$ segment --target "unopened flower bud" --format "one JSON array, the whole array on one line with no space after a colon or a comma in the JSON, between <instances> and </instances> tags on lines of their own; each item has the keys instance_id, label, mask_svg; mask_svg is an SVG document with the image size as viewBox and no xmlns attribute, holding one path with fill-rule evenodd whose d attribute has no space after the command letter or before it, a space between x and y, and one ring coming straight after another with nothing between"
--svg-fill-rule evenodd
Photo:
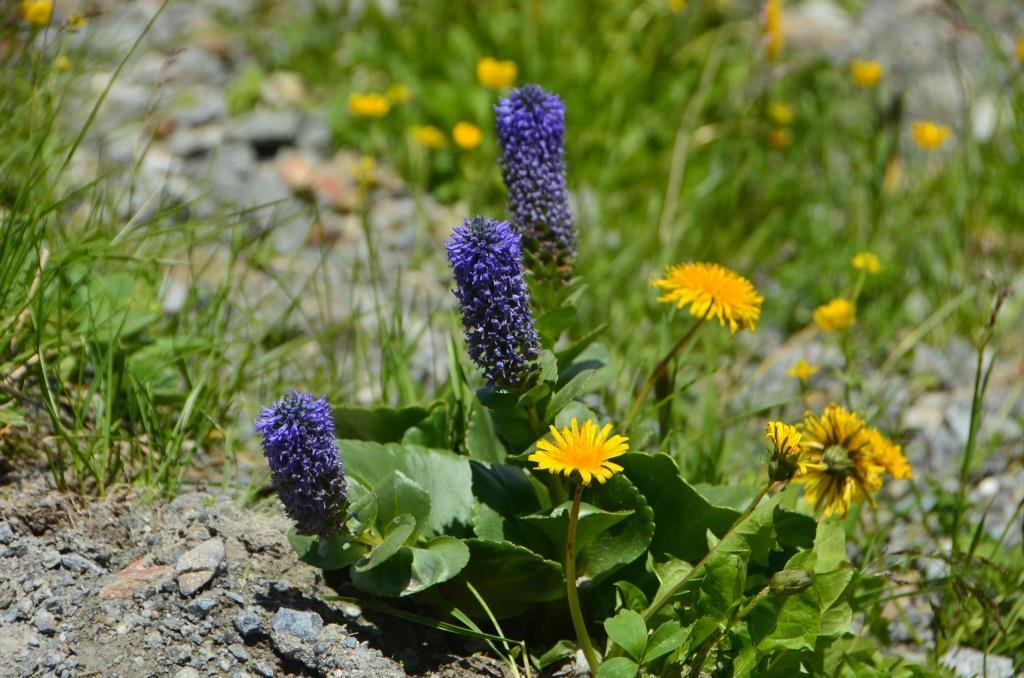
<instances>
[{"instance_id":1,"label":"unopened flower bud","mask_svg":"<svg viewBox=\"0 0 1024 678\"><path fill-rule=\"evenodd\" d=\"M786 597L800 594L807 590L813 583L813 576L810 572L800 569L787 569L776 573L771 577L770 584L771 590L777 595Z\"/></svg>"}]
</instances>

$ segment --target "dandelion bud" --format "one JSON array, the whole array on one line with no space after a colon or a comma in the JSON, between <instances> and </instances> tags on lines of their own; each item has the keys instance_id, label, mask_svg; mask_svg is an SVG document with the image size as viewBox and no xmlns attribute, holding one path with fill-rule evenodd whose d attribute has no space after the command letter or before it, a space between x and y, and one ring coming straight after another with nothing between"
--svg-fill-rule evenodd
<instances>
[{"instance_id":1,"label":"dandelion bud","mask_svg":"<svg viewBox=\"0 0 1024 678\"><path fill-rule=\"evenodd\" d=\"M802 450L801 443L802 435L795 427L781 422L774 421L767 424L765 431L765 437L773 444L773 450L769 466L769 476L771 480L777 482L790 480L801 471Z\"/></svg>"},{"instance_id":2,"label":"dandelion bud","mask_svg":"<svg viewBox=\"0 0 1024 678\"><path fill-rule=\"evenodd\" d=\"M785 597L801 594L813 585L813 576L810 572L800 569L787 569L776 573L771 577L770 584L771 590L777 595Z\"/></svg>"},{"instance_id":3,"label":"dandelion bud","mask_svg":"<svg viewBox=\"0 0 1024 678\"><path fill-rule=\"evenodd\" d=\"M264 453L272 472L272 481L287 514L295 521L298 531L304 534L328 536L342 532L347 504L347 485L343 465L334 435L334 425L329 405L324 397L315 401L313 396L295 391L285 396L269 408L264 408L256 423L256 429L262 436Z\"/></svg>"}]
</instances>

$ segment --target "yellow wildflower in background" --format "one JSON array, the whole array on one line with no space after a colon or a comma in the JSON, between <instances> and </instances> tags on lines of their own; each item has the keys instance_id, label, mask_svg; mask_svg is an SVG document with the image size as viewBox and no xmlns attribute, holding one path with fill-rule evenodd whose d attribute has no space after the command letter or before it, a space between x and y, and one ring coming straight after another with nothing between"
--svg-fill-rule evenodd
<instances>
[{"instance_id":1,"label":"yellow wildflower in background","mask_svg":"<svg viewBox=\"0 0 1024 678\"><path fill-rule=\"evenodd\" d=\"M88 19L83 15L77 12L71 14L67 20L67 26L69 30L73 32L83 28L88 24Z\"/></svg>"},{"instance_id":2,"label":"yellow wildflower in background","mask_svg":"<svg viewBox=\"0 0 1024 678\"><path fill-rule=\"evenodd\" d=\"M529 460L535 462L539 470L546 470L556 474L561 473L568 477L574 472L579 473L585 486L595 479L602 484L614 474L623 470L621 466L608 460L628 452L628 438L617 435L610 435L612 430L611 424L607 424L599 430L596 422L588 419L580 429L577 419L573 418L570 426L563 428L560 432L553 424L549 429L553 442L546 439L539 440L536 445L537 450L529 456Z\"/></svg>"},{"instance_id":3,"label":"yellow wildflower in background","mask_svg":"<svg viewBox=\"0 0 1024 678\"><path fill-rule=\"evenodd\" d=\"M678 14L683 12L686 8L689 0L667 0L667 4L669 9L674 13Z\"/></svg>"},{"instance_id":4,"label":"yellow wildflower in background","mask_svg":"<svg viewBox=\"0 0 1024 678\"><path fill-rule=\"evenodd\" d=\"M867 434L871 442L876 461L880 465L891 475L895 478L904 479L912 479L912 468L903 453L900 445L894 443L888 439L877 429L869 428Z\"/></svg>"},{"instance_id":5,"label":"yellow wildflower in background","mask_svg":"<svg viewBox=\"0 0 1024 678\"><path fill-rule=\"evenodd\" d=\"M849 67L850 73L852 78L857 85L863 88L872 88L878 84L884 75L884 68L879 62L871 60L861 60L855 59L850 62Z\"/></svg>"},{"instance_id":6,"label":"yellow wildflower in background","mask_svg":"<svg viewBox=\"0 0 1024 678\"><path fill-rule=\"evenodd\" d=\"M837 405L829 405L820 417L808 411L803 422L804 445L808 461L804 471L796 480L805 485L805 497L817 510L827 515L845 516L852 503L865 500L873 504L872 495L882 487L885 468L877 461L873 441L859 416Z\"/></svg>"},{"instance_id":7,"label":"yellow wildflower in background","mask_svg":"<svg viewBox=\"0 0 1024 678\"><path fill-rule=\"evenodd\" d=\"M363 117L379 118L384 116L389 112L391 104L390 100L384 95L372 92L370 93L351 93L348 100L348 107L350 112L355 115Z\"/></svg>"},{"instance_id":8,"label":"yellow wildflower in background","mask_svg":"<svg viewBox=\"0 0 1024 678\"><path fill-rule=\"evenodd\" d=\"M814 321L820 329L826 332L834 332L848 328L854 324L856 310L854 304L845 298L837 298L819 307L813 313Z\"/></svg>"},{"instance_id":9,"label":"yellow wildflower in background","mask_svg":"<svg viewBox=\"0 0 1024 678\"><path fill-rule=\"evenodd\" d=\"M856 269L871 274L876 274L880 272L881 268L881 264L879 258L873 252L867 251L863 251L854 255L851 261L852 266Z\"/></svg>"},{"instance_id":10,"label":"yellow wildflower in background","mask_svg":"<svg viewBox=\"0 0 1024 678\"><path fill-rule=\"evenodd\" d=\"M653 286L667 291L657 299L662 302L675 304L681 309L689 305L689 311L694 317L703 318L713 317L718 319L721 325L728 325L731 334L740 329L755 330L763 300L749 280L718 264L698 263L687 263L668 267L665 278L653 281Z\"/></svg>"},{"instance_id":11,"label":"yellow wildflower in background","mask_svg":"<svg viewBox=\"0 0 1024 678\"><path fill-rule=\"evenodd\" d=\"M780 126L787 126L793 123L794 118L794 114L791 106L784 102L775 101L768 104L768 116L773 122Z\"/></svg>"},{"instance_id":12,"label":"yellow wildflower in background","mask_svg":"<svg viewBox=\"0 0 1024 678\"><path fill-rule=\"evenodd\" d=\"M1018 40L1016 44L1016 51L1015 49L1017 59L1024 65L1024 34Z\"/></svg>"},{"instance_id":13,"label":"yellow wildflower in background","mask_svg":"<svg viewBox=\"0 0 1024 678\"><path fill-rule=\"evenodd\" d=\"M791 367L786 371L786 375L791 378L795 378L805 382L813 376L820 370L819 366L808 363L805 359L801 358Z\"/></svg>"},{"instance_id":14,"label":"yellow wildflower in background","mask_svg":"<svg viewBox=\"0 0 1024 678\"><path fill-rule=\"evenodd\" d=\"M764 21L764 41L766 54L769 59L775 60L780 56L785 43L782 12L781 0L766 0L763 13Z\"/></svg>"},{"instance_id":15,"label":"yellow wildflower in background","mask_svg":"<svg viewBox=\"0 0 1024 678\"><path fill-rule=\"evenodd\" d=\"M434 149L442 148L447 142L445 134L437 127L430 125L417 125L412 128L411 133L414 140L419 144L427 148Z\"/></svg>"},{"instance_id":16,"label":"yellow wildflower in background","mask_svg":"<svg viewBox=\"0 0 1024 678\"><path fill-rule=\"evenodd\" d=\"M463 149L473 149L480 145L483 135L480 128L468 122L463 121L456 124L452 131L452 136L456 144Z\"/></svg>"},{"instance_id":17,"label":"yellow wildflower in background","mask_svg":"<svg viewBox=\"0 0 1024 678\"><path fill-rule=\"evenodd\" d=\"M778 150L785 148L792 144L792 134L789 129L781 128L775 128L770 131L768 139L769 140L769 144L773 149Z\"/></svg>"},{"instance_id":18,"label":"yellow wildflower in background","mask_svg":"<svg viewBox=\"0 0 1024 678\"><path fill-rule=\"evenodd\" d=\"M945 143L951 134L951 130L948 126L930 121L916 121L911 124L911 134L916 144L921 148L928 151L934 151L940 149Z\"/></svg>"},{"instance_id":19,"label":"yellow wildflower in background","mask_svg":"<svg viewBox=\"0 0 1024 678\"><path fill-rule=\"evenodd\" d=\"M408 103L412 97L412 93L410 89L407 85L398 83L399 84L393 84L386 90L385 95L392 104L401 104Z\"/></svg>"},{"instance_id":20,"label":"yellow wildflower in background","mask_svg":"<svg viewBox=\"0 0 1024 678\"><path fill-rule=\"evenodd\" d=\"M27 22L36 26L45 26L49 24L51 20L53 11L53 4L52 0L22 0L21 5L21 12L23 19Z\"/></svg>"},{"instance_id":21,"label":"yellow wildflower in background","mask_svg":"<svg viewBox=\"0 0 1024 678\"><path fill-rule=\"evenodd\" d=\"M808 458L801 444L802 435L796 427L777 421L772 421L767 424L764 435L773 446L773 450L769 468L769 478L775 482L788 480L799 474L805 473L808 469Z\"/></svg>"},{"instance_id":22,"label":"yellow wildflower in background","mask_svg":"<svg viewBox=\"0 0 1024 678\"><path fill-rule=\"evenodd\" d=\"M70 69L72 64L71 60L67 56L63 55L58 55L54 61L54 66L60 71L66 71Z\"/></svg>"},{"instance_id":23,"label":"yellow wildflower in background","mask_svg":"<svg viewBox=\"0 0 1024 678\"><path fill-rule=\"evenodd\" d=\"M476 69L477 80L487 88L498 90L507 88L514 84L518 75L518 68L515 62L510 60L498 60L492 57L484 57L477 62Z\"/></svg>"},{"instance_id":24,"label":"yellow wildflower in background","mask_svg":"<svg viewBox=\"0 0 1024 678\"><path fill-rule=\"evenodd\" d=\"M360 188L364 190L376 183L376 163L374 157L369 155L363 155L360 160L354 171L354 176Z\"/></svg>"}]
</instances>

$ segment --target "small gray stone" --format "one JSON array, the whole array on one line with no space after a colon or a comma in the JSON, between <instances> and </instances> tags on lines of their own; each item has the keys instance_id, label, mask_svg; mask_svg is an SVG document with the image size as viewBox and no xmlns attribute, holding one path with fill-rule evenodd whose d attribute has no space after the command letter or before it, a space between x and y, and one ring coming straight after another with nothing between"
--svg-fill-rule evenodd
<instances>
[{"instance_id":1,"label":"small gray stone","mask_svg":"<svg viewBox=\"0 0 1024 678\"><path fill-rule=\"evenodd\" d=\"M72 553L63 555L61 561L63 568L79 572L90 572L96 574L105 574L106 570L90 560L81 555Z\"/></svg>"},{"instance_id":2,"label":"small gray stone","mask_svg":"<svg viewBox=\"0 0 1024 678\"><path fill-rule=\"evenodd\" d=\"M273 678L274 674L274 670L265 663L260 662L255 664L253 668L254 671L265 678Z\"/></svg>"},{"instance_id":3,"label":"small gray stone","mask_svg":"<svg viewBox=\"0 0 1024 678\"><path fill-rule=\"evenodd\" d=\"M233 621L234 627L243 638L250 638L263 632L261 618L256 613L248 609L240 612L236 615Z\"/></svg>"},{"instance_id":4,"label":"small gray stone","mask_svg":"<svg viewBox=\"0 0 1024 678\"><path fill-rule=\"evenodd\" d=\"M239 605L243 605L246 599L241 595L235 592L231 591L227 591L224 595L229 600Z\"/></svg>"},{"instance_id":5,"label":"small gray stone","mask_svg":"<svg viewBox=\"0 0 1024 678\"><path fill-rule=\"evenodd\" d=\"M228 652L238 660L241 662L247 662L249 659L249 655L241 645L237 644L233 644L228 646Z\"/></svg>"},{"instance_id":6,"label":"small gray stone","mask_svg":"<svg viewBox=\"0 0 1024 678\"><path fill-rule=\"evenodd\" d=\"M972 648L958 646L948 651L940 660L940 663L954 672L956 676L966 678L977 676L985 676L989 678L1014 678L1013 662L1011 658L997 655L987 654Z\"/></svg>"},{"instance_id":7,"label":"small gray stone","mask_svg":"<svg viewBox=\"0 0 1024 678\"><path fill-rule=\"evenodd\" d=\"M217 601L213 596L202 596L190 602L186 607L187 611L200 618L205 618L216 605Z\"/></svg>"},{"instance_id":8,"label":"small gray stone","mask_svg":"<svg viewBox=\"0 0 1024 678\"><path fill-rule=\"evenodd\" d=\"M0 544L9 544L16 537L9 522L3 520L0 524Z\"/></svg>"},{"instance_id":9,"label":"small gray stone","mask_svg":"<svg viewBox=\"0 0 1024 678\"><path fill-rule=\"evenodd\" d=\"M181 594L185 596L190 596L211 581L223 566L225 558L225 546L223 540L219 538L212 538L201 543L197 546L181 555L176 562L174 572Z\"/></svg>"},{"instance_id":10,"label":"small gray stone","mask_svg":"<svg viewBox=\"0 0 1024 678\"><path fill-rule=\"evenodd\" d=\"M60 565L62 561L61 555L56 549L47 549L42 552L40 559L43 566L48 569L53 569Z\"/></svg>"},{"instance_id":11,"label":"small gray stone","mask_svg":"<svg viewBox=\"0 0 1024 678\"><path fill-rule=\"evenodd\" d=\"M186 667L181 669L174 674L174 678L200 678L201 674L195 669L190 667Z\"/></svg>"},{"instance_id":12,"label":"small gray stone","mask_svg":"<svg viewBox=\"0 0 1024 678\"><path fill-rule=\"evenodd\" d=\"M263 157L272 156L281 146L294 145L301 130L303 121L302 114L295 111L273 111L260 109L233 120L228 130L229 138L247 142Z\"/></svg>"},{"instance_id":13,"label":"small gray stone","mask_svg":"<svg viewBox=\"0 0 1024 678\"><path fill-rule=\"evenodd\" d=\"M323 620L317 613L310 611L301 611L288 608L280 608L271 621L271 627L275 633L288 635L307 640L314 640L320 633L323 627Z\"/></svg>"},{"instance_id":14,"label":"small gray stone","mask_svg":"<svg viewBox=\"0 0 1024 678\"><path fill-rule=\"evenodd\" d=\"M53 635L56 631L56 621L54 615L45 609L38 609L32 618L32 623L39 632L45 635Z\"/></svg>"}]
</instances>

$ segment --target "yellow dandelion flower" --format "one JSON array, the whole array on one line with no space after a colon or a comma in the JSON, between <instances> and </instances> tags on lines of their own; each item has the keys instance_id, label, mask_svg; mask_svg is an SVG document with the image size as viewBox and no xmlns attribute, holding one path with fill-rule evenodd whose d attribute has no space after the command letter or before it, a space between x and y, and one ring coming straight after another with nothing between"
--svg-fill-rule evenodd
<instances>
[{"instance_id":1,"label":"yellow dandelion flower","mask_svg":"<svg viewBox=\"0 0 1024 678\"><path fill-rule=\"evenodd\" d=\"M58 55L54 61L54 66L60 71L66 71L70 69L72 65L71 60L67 56L63 55Z\"/></svg>"},{"instance_id":2,"label":"yellow dandelion flower","mask_svg":"<svg viewBox=\"0 0 1024 678\"><path fill-rule=\"evenodd\" d=\"M788 104L784 102L775 101L768 104L768 116L774 123L780 126L787 126L793 123L794 117L794 113L792 107Z\"/></svg>"},{"instance_id":3,"label":"yellow dandelion flower","mask_svg":"<svg viewBox=\"0 0 1024 678\"><path fill-rule=\"evenodd\" d=\"M397 83L389 86L385 93L385 95L392 104L401 104L408 103L412 98L412 93L409 87L404 84Z\"/></svg>"},{"instance_id":4,"label":"yellow dandelion flower","mask_svg":"<svg viewBox=\"0 0 1024 678\"><path fill-rule=\"evenodd\" d=\"M801 443L802 435L796 427L777 421L772 421L767 424L764 435L773 446L773 450L769 468L769 475L772 481L783 481L788 480L799 474L805 473L809 467L809 458Z\"/></svg>"},{"instance_id":5,"label":"yellow dandelion flower","mask_svg":"<svg viewBox=\"0 0 1024 678\"><path fill-rule=\"evenodd\" d=\"M670 11L677 14L682 13L686 8L689 0L667 0L667 5Z\"/></svg>"},{"instance_id":6,"label":"yellow dandelion flower","mask_svg":"<svg viewBox=\"0 0 1024 678\"><path fill-rule=\"evenodd\" d=\"M948 126L930 121L926 121L922 120L911 123L911 133L914 140L917 145L924 150L929 151L934 151L940 149L951 135L951 130Z\"/></svg>"},{"instance_id":7,"label":"yellow dandelion flower","mask_svg":"<svg viewBox=\"0 0 1024 678\"><path fill-rule=\"evenodd\" d=\"M483 137L481 129L475 125L464 121L456 124L452 131L452 138L458 146L464 149L473 149L480 145Z\"/></svg>"},{"instance_id":8,"label":"yellow dandelion flower","mask_svg":"<svg viewBox=\"0 0 1024 678\"><path fill-rule=\"evenodd\" d=\"M869 251L863 251L854 255L851 261L852 266L856 269L871 274L876 274L880 272L881 268L881 264L879 258L873 253Z\"/></svg>"},{"instance_id":9,"label":"yellow dandelion flower","mask_svg":"<svg viewBox=\"0 0 1024 678\"><path fill-rule=\"evenodd\" d=\"M866 501L874 505L872 495L882 487L885 468L877 461L871 436L859 416L837 405L829 405L820 417L808 411L803 422L803 444L807 457L804 472L796 479L805 486L805 498L819 511L827 515L845 516L853 502Z\"/></svg>"},{"instance_id":10,"label":"yellow dandelion flower","mask_svg":"<svg viewBox=\"0 0 1024 678\"><path fill-rule=\"evenodd\" d=\"M900 479L909 479L913 477L912 468L903 453L901 446L889 440L878 429L868 428L867 434L871 442L876 463L880 464L892 477Z\"/></svg>"},{"instance_id":11,"label":"yellow dandelion flower","mask_svg":"<svg viewBox=\"0 0 1024 678\"><path fill-rule=\"evenodd\" d=\"M820 329L826 332L835 332L848 328L856 322L856 309L853 303L846 299L837 298L819 307L813 313L814 321Z\"/></svg>"},{"instance_id":12,"label":"yellow dandelion flower","mask_svg":"<svg viewBox=\"0 0 1024 678\"><path fill-rule=\"evenodd\" d=\"M1024 35L1021 35L1017 42L1015 51L1017 60L1023 64L1024 64Z\"/></svg>"},{"instance_id":13,"label":"yellow dandelion flower","mask_svg":"<svg viewBox=\"0 0 1024 678\"><path fill-rule=\"evenodd\" d=\"M767 0L764 6L763 16L764 22L764 42L766 54L769 59L775 60L780 56L785 43L781 0Z\"/></svg>"},{"instance_id":14,"label":"yellow dandelion flower","mask_svg":"<svg viewBox=\"0 0 1024 678\"><path fill-rule=\"evenodd\" d=\"M88 23L87 17L79 13L75 12L68 17L67 24L68 29L73 32L84 28Z\"/></svg>"},{"instance_id":15,"label":"yellow dandelion flower","mask_svg":"<svg viewBox=\"0 0 1024 678\"><path fill-rule=\"evenodd\" d=\"M808 363L805 359L801 358L791 367L786 371L786 375L791 378L795 378L805 382L813 376L820 370L819 366Z\"/></svg>"},{"instance_id":16,"label":"yellow dandelion flower","mask_svg":"<svg viewBox=\"0 0 1024 678\"><path fill-rule=\"evenodd\" d=\"M855 59L850 62L849 67L851 77L858 86L864 88L871 88L876 86L881 80L884 74L884 68L879 62L871 60L861 60Z\"/></svg>"},{"instance_id":17,"label":"yellow dandelion flower","mask_svg":"<svg viewBox=\"0 0 1024 678\"><path fill-rule=\"evenodd\" d=\"M793 137L789 129L781 128L774 128L769 134L769 144L773 149L778 150L785 148L792 144Z\"/></svg>"},{"instance_id":18,"label":"yellow dandelion flower","mask_svg":"<svg viewBox=\"0 0 1024 678\"><path fill-rule=\"evenodd\" d=\"M385 116L390 110L391 102L386 96L379 93L361 93L355 92L349 95L348 104L349 111L356 116L378 118Z\"/></svg>"},{"instance_id":19,"label":"yellow dandelion flower","mask_svg":"<svg viewBox=\"0 0 1024 678\"><path fill-rule=\"evenodd\" d=\"M623 470L621 466L608 460L628 452L628 438L617 435L611 435L612 427L610 423L599 429L597 423L592 420L585 421L581 429L575 417L569 426L559 431L552 425L549 430L554 442L542 438L536 445L537 451L529 456L529 460L537 463L539 469L570 476L575 470L582 479L583 484L589 484L594 478L601 484L616 473Z\"/></svg>"},{"instance_id":20,"label":"yellow dandelion flower","mask_svg":"<svg viewBox=\"0 0 1024 678\"><path fill-rule=\"evenodd\" d=\"M518 68L515 62L510 60L499 60L492 57L484 57L477 62L476 69L477 79L482 85L490 89L498 90L507 88L514 84L518 75Z\"/></svg>"},{"instance_id":21,"label":"yellow dandelion flower","mask_svg":"<svg viewBox=\"0 0 1024 678\"><path fill-rule=\"evenodd\" d=\"M447 142L444 132L432 125L417 125L411 128L411 136L417 143L426 148L433 149L438 149L444 147Z\"/></svg>"},{"instance_id":22,"label":"yellow dandelion flower","mask_svg":"<svg viewBox=\"0 0 1024 678\"><path fill-rule=\"evenodd\" d=\"M45 26L49 24L51 20L53 11L53 4L52 0L22 0L21 5L21 13L24 20L29 23L36 26Z\"/></svg>"},{"instance_id":23,"label":"yellow dandelion flower","mask_svg":"<svg viewBox=\"0 0 1024 678\"><path fill-rule=\"evenodd\" d=\"M731 334L740 329L755 330L763 300L749 280L718 264L698 263L687 263L669 267L665 278L653 281L652 285L667 291L657 300L667 303L675 303L680 310L688 305L691 315L700 318L713 317L718 319L721 325L728 325Z\"/></svg>"}]
</instances>

